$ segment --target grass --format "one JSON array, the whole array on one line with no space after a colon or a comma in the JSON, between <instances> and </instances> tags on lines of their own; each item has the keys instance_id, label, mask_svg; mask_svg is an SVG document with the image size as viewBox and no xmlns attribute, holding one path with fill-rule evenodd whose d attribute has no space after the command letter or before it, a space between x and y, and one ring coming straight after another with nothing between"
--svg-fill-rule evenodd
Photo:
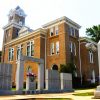
<instances>
[{"instance_id":1,"label":"grass","mask_svg":"<svg viewBox=\"0 0 100 100\"><path fill-rule=\"evenodd\" d=\"M91 88L76 88L73 90L83 90L92 89L96 89L93 87Z\"/></svg>"},{"instance_id":2,"label":"grass","mask_svg":"<svg viewBox=\"0 0 100 100\"><path fill-rule=\"evenodd\" d=\"M33 99L27 99L30 100L73 100L69 98L35 98Z\"/></svg>"},{"instance_id":3,"label":"grass","mask_svg":"<svg viewBox=\"0 0 100 100\"><path fill-rule=\"evenodd\" d=\"M88 92L84 93L76 93L72 95L79 96L93 96L94 94L94 92Z\"/></svg>"},{"instance_id":4,"label":"grass","mask_svg":"<svg viewBox=\"0 0 100 100\"><path fill-rule=\"evenodd\" d=\"M45 99L40 99L43 100L73 100L69 98L47 98ZM36 100L38 100L37 98Z\"/></svg>"}]
</instances>

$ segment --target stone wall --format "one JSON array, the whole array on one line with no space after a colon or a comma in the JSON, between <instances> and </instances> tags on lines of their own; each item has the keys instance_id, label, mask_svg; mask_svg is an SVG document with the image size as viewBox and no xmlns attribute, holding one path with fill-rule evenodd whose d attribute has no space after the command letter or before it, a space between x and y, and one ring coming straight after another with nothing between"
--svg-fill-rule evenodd
<instances>
[{"instance_id":1,"label":"stone wall","mask_svg":"<svg viewBox=\"0 0 100 100\"><path fill-rule=\"evenodd\" d=\"M2 64L4 63L0 64L0 90L10 90L12 87L12 65L10 64Z\"/></svg>"},{"instance_id":2,"label":"stone wall","mask_svg":"<svg viewBox=\"0 0 100 100\"><path fill-rule=\"evenodd\" d=\"M60 90L60 75L58 71L54 70L46 70L46 89L49 90L55 90L53 91L57 90Z\"/></svg>"},{"instance_id":3,"label":"stone wall","mask_svg":"<svg viewBox=\"0 0 100 100\"><path fill-rule=\"evenodd\" d=\"M61 90L72 90L72 75L68 73L62 73L60 74L61 84Z\"/></svg>"},{"instance_id":4,"label":"stone wall","mask_svg":"<svg viewBox=\"0 0 100 100\"><path fill-rule=\"evenodd\" d=\"M46 79L45 77L46 85L46 89L50 91L60 91L58 90L67 91L65 90L71 91L72 89L72 75L68 73L60 73L56 70L48 70L47 68L46 73Z\"/></svg>"}]
</instances>

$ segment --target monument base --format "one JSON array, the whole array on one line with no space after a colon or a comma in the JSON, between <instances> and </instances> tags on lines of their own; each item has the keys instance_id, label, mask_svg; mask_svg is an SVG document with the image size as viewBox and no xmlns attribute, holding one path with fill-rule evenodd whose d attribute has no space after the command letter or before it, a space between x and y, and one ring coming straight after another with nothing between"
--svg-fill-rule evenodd
<instances>
[{"instance_id":1,"label":"monument base","mask_svg":"<svg viewBox=\"0 0 100 100\"><path fill-rule=\"evenodd\" d=\"M94 93L94 98L100 99L100 84L98 87L97 85L96 91Z\"/></svg>"}]
</instances>

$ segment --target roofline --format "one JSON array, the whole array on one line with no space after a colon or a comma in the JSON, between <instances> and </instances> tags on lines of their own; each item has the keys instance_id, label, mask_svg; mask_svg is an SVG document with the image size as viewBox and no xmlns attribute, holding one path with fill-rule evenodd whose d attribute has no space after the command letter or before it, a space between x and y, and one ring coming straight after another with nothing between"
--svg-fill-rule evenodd
<instances>
[{"instance_id":1,"label":"roofline","mask_svg":"<svg viewBox=\"0 0 100 100\"><path fill-rule=\"evenodd\" d=\"M5 26L2 28L5 29L10 26L13 25L14 26L15 25L20 28L23 26L18 24L19 23L12 22L10 23L9 23Z\"/></svg>"},{"instance_id":2,"label":"roofline","mask_svg":"<svg viewBox=\"0 0 100 100\"><path fill-rule=\"evenodd\" d=\"M47 35L45 34L46 32L47 31L42 28L39 28L37 29L36 30L31 32L31 33L23 35L24 36L19 36L19 37L9 42L4 44L5 46L9 44L11 44L15 42L20 40L25 39L31 36L35 36L39 34L35 34L36 32L40 32L40 34ZM43 32L43 33L42 34L42 32Z\"/></svg>"},{"instance_id":3,"label":"roofline","mask_svg":"<svg viewBox=\"0 0 100 100\"><path fill-rule=\"evenodd\" d=\"M91 40L86 37L83 37L78 39L80 39L80 41L83 40L88 40L86 41L91 42L95 44L96 45L98 44L92 40Z\"/></svg>"},{"instance_id":4,"label":"roofline","mask_svg":"<svg viewBox=\"0 0 100 100\"><path fill-rule=\"evenodd\" d=\"M68 22L74 25L78 28L81 28L81 26L67 17L65 16L62 17L57 19L47 23L47 24L42 25L43 28L45 28L59 22L64 21Z\"/></svg>"}]
</instances>

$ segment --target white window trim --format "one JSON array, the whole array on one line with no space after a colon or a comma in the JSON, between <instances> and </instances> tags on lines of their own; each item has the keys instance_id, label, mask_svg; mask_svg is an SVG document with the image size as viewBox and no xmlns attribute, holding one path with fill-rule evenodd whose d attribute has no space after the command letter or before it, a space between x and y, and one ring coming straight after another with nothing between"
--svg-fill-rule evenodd
<instances>
[{"instance_id":1,"label":"white window trim","mask_svg":"<svg viewBox=\"0 0 100 100\"><path fill-rule=\"evenodd\" d=\"M29 48L30 52L29 50L29 55L27 55L27 47L26 50L26 55L31 57L32 56L31 49L32 51L31 45L33 44L34 47L34 41L29 41L28 43L27 41L27 45L29 42ZM28 45L27 46L28 48Z\"/></svg>"},{"instance_id":2,"label":"white window trim","mask_svg":"<svg viewBox=\"0 0 100 100\"><path fill-rule=\"evenodd\" d=\"M19 53L20 55L22 52L23 46L22 45L24 44L21 44L17 46L17 51L19 49L20 50ZM17 54L16 58L18 61L18 51Z\"/></svg>"},{"instance_id":3,"label":"white window trim","mask_svg":"<svg viewBox=\"0 0 100 100\"><path fill-rule=\"evenodd\" d=\"M12 61L14 58L14 48L11 48L10 46L9 50L10 56L8 53L8 61ZM10 59L9 60L9 58L10 58Z\"/></svg>"},{"instance_id":4,"label":"white window trim","mask_svg":"<svg viewBox=\"0 0 100 100\"><path fill-rule=\"evenodd\" d=\"M89 59L90 63L93 63L93 52L91 51L89 51Z\"/></svg>"},{"instance_id":5,"label":"white window trim","mask_svg":"<svg viewBox=\"0 0 100 100\"><path fill-rule=\"evenodd\" d=\"M55 35L58 35L59 30L58 32L58 26L55 26ZM57 33L56 34L56 32L57 32Z\"/></svg>"},{"instance_id":6,"label":"white window trim","mask_svg":"<svg viewBox=\"0 0 100 100\"><path fill-rule=\"evenodd\" d=\"M76 37L75 27L74 30L74 37Z\"/></svg>"},{"instance_id":7,"label":"white window trim","mask_svg":"<svg viewBox=\"0 0 100 100\"><path fill-rule=\"evenodd\" d=\"M75 30L75 28L71 26L69 26L70 30L70 36L76 37ZM74 35L73 33L74 31Z\"/></svg>"},{"instance_id":8,"label":"white window trim","mask_svg":"<svg viewBox=\"0 0 100 100\"><path fill-rule=\"evenodd\" d=\"M72 52L72 42L70 42L70 52Z\"/></svg>"},{"instance_id":9,"label":"white window trim","mask_svg":"<svg viewBox=\"0 0 100 100\"><path fill-rule=\"evenodd\" d=\"M76 57L76 44L74 42L74 53Z\"/></svg>"},{"instance_id":10,"label":"white window trim","mask_svg":"<svg viewBox=\"0 0 100 100\"><path fill-rule=\"evenodd\" d=\"M54 43L51 43L50 46L50 55L53 55L54 53Z\"/></svg>"},{"instance_id":11,"label":"white window trim","mask_svg":"<svg viewBox=\"0 0 100 100\"><path fill-rule=\"evenodd\" d=\"M50 28L50 36L52 36L51 33L53 33L54 35L53 28L54 27Z\"/></svg>"},{"instance_id":12,"label":"white window trim","mask_svg":"<svg viewBox=\"0 0 100 100\"><path fill-rule=\"evenodd\" d=\"M58 54L59 54L59 41L57 41L56 44L56 54ZM58 46L58 47L57 48L57 46ZM57 52L58 52L58 53L57 53Z\"/></svg>"}]
</instances>

